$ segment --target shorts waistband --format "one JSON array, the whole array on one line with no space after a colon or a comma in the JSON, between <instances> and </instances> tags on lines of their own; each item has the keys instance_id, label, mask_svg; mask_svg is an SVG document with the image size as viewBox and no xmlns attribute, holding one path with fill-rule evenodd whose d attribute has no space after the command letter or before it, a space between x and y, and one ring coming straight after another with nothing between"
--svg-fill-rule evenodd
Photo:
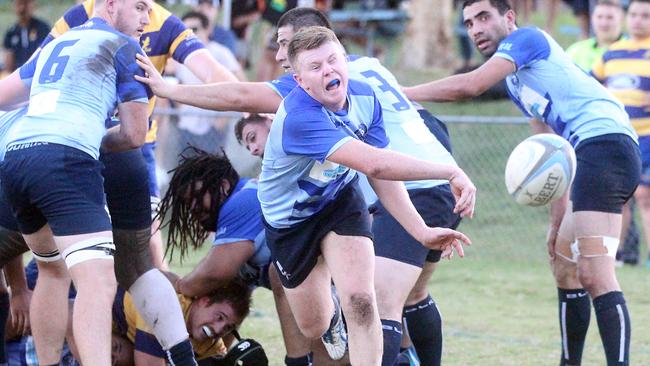
<instances>
[{"instance_id":1,"label":"shorts waistband","mask_svg":"<svg viewBox=\"0 0 650 366\"><path fill-rule=\"evenodd\" d=\"M40 146L46 146L51 144L48 142L30 142L28 143L20 143L8 145L6 149L6 152L15 151Z\"/></svg>"}]
</instances>

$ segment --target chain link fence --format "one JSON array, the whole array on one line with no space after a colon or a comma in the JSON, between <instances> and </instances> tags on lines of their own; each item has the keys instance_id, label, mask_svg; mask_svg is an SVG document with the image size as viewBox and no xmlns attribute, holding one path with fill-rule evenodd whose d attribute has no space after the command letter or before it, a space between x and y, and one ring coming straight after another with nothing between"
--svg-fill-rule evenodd
<instances>
[{"instance_id":1,"label":"chain link fence","mask_svg":"<svg viewBox=\"0 0 650 366\"><path fill-rule=\"evenodd\" d=\"M459 229L471 236L475 244L468 252L469 256L494 257L505 256L519 260L531 259L531 250L541 256L545 253L545 237L548 219L548 208L519 206L507 193L504 181L504 172L507 159L513 148L530 134L530 128L523 118L509 117L460 116L437 116L446 123L452 139L453 153L458 163L467 173L478 188L476 213L474 219L465 219ZM174 168L178 161L178 154L189 144L210 152L219 152L222 147L242 175L251 177L259 174L260 160L250 155L246 149L238 144L234 136L234 124L243 114L230 112L224 113L201 111L182 112L181 118L177 109L156 109L156 117L159 121L159 135L156 153L159 166L158 175L163 193L169 178L166 172ZM194 129L186 127L199 120L203 127Z\"/></svg>"}]
</instances>

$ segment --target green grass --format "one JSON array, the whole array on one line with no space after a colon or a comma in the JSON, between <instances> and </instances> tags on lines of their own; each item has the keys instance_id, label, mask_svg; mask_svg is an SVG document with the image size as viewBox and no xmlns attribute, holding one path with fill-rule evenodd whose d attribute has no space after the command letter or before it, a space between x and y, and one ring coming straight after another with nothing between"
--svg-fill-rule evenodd
<instances>
[{"instance_id":1,"label":"green grass","mask_svg":"<svg viewBox=\"0 0 650 366\"><path fill-rule=\"evenodd\" d=\"M445 345L443 358L446 365L550 365L558 363L560 348L556 290L546 259L545 238L547 209L518 206L506 193L503 181L503 173L507 156L514 146L529 134L528 127L521 125L493 125L449 124L457 161L468 173L479 189L476 215L473 220L467 220L460 226L475 242L468 250L466 258L443 262L430 284L430 289L444 316ZM626 267L618 270L619 278L625 292L633 322L631 359L634 364L650 365L650 331L644 326L650 322L650 271L642 267ZM255 338L263 344L273 365L282 365L284 350L271 293L261 288L254 295L254 308L241 330L242 335ZM426 105L437 114L442 115L520 116L509 100L479 103L473 102ZM387 62L405 86L447 75L448 70L408 71L399 69L397 47L388 47ZM584 365L603 365L604 357L593 315L584 355ZM52 23L59 17L72 1L40 1L38 14ZM180 264L174 261L171 268L182 274L187 273L204 256L207 246ZM13 23L13 13L8 2L0 2L0 33ZM571 24L570 14L561 14L557 24ZM560 42L564 47L572 41L571 37L560 35ZM537 15L532 22L543 25L543 19Z\"/></svg>"}]
</instances>

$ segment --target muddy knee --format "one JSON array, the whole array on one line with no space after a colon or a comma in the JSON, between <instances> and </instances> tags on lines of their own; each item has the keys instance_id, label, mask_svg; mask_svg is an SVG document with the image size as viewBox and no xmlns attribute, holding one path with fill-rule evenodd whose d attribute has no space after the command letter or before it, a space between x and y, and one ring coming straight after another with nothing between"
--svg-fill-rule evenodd
<instances>
[{"instance_id":1,"label":"muddy knee","mask_svg":"<svg viewBox=\"0 0 650 366\"><path fill-rule=\"evenodd\" d=\"M349 301L349 308L352 314L346 314L346 317L360 325L365 327L369 327L375 321L374 316L375 310L372 295L367 293L355 293L350 296Z\"/></svg>"}]
</instances>

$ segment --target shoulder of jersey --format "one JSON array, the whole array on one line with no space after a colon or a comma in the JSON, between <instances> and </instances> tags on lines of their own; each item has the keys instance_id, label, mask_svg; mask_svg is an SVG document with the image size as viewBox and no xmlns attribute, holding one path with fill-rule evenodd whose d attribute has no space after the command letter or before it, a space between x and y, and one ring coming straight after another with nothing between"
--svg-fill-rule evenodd
<instances>
[{"instance_id":1,"label":"shoulder of jersey","mask_svg":"<svg viewBox=\"0 0 650 366\"><path fill-rule=\"evenodd\" d=\"M374 93L371 86L367 83L363 81L354 79L349 79L348 82L348 87L350 94L355 95L373 95Z\"/></svg>"}]
</instances>

